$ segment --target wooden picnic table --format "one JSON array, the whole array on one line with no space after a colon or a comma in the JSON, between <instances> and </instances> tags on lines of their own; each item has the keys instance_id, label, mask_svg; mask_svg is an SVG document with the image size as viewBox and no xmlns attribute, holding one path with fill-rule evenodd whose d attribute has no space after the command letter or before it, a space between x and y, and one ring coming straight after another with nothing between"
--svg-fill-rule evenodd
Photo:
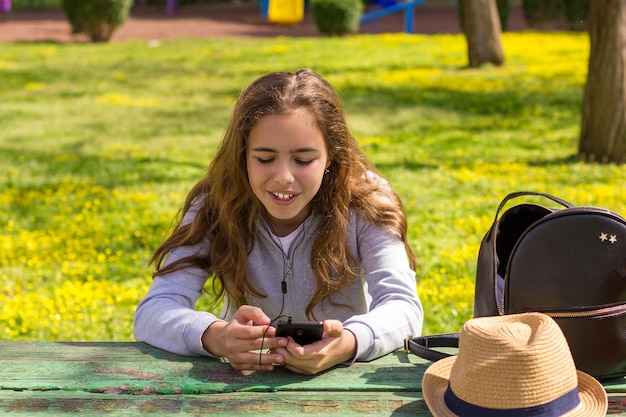
<instances>
[{"instance_id":1,"label":"wooden picnic table","mask_svg":"<svg viewBox=\"0 0 626 417\"><path fill-rule=\"evenodd\" d=\"M388 416L431 416L421 394L421 377L430 363L403 351L398 351L369 363L357 363L349 367L339 366L315 376L297 375L281 368L271 372L239 372L223 361L204 357L187 357L169 353L142 343L132 342L117 343L0 341L0 416L70 415L99 416L175 415L180 416L231 416L237 414L271 416L289 415ZM609 397L609 415L626 416L626 377L603 382Z\"/></svg>"}]
</instances>

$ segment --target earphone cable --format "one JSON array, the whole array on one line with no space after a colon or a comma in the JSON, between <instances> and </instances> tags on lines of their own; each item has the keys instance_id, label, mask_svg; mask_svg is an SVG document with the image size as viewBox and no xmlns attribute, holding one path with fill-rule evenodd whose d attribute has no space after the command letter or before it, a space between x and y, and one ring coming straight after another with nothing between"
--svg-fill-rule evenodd
<instances>
[{"instance_id":1,"label":"earphone cable","mask_svg":"<svg viewBox=\"0 0 626 417\"><path fill-rule=\"evenodd\" d=\"M288 316L283 316L283 312L285 307L285 297L287 293L287 282L286 280L287 276L291 274L293 270L293 262L289 262L288 256L285 252L280 239L276 242L273 237L278 235L274 231L274 229L271 224L266 223L270 230L270 238L280 249L283 259L283 277L281 281L282 302L280 311L276 317L272 319L264 331L262 336L261 345L259 352L259 365L261 365L265 339L269 327L273 325L273 323L282 318ZM292 256L294 255L296 250L304 240L306 232L304 222L302 225L302 232L292 251Z\"/></svg>"}]
</instances>

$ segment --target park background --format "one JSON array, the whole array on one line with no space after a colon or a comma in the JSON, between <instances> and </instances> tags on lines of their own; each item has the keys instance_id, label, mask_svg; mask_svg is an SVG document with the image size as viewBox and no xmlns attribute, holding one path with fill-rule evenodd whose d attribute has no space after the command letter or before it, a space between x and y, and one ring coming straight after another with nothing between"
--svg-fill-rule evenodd
<instances>
[{"instance_id":1,"label":"park background","mask_svg":"<svg viewBox=\"0 0 626 417\"><path fill-rule=\"evenodd\" d=\"M582 103L589 53L589 39L586 31L516 28L502 34L505 65L468 69L465 38L458 30L442 29L441 33L402 34L402 24L389 33L372 26L357 35L330 37L297 32L307 26L275 27L259 20L257 35L114 37L110 43L94 44L64 31L60 40L47 33L42 39L2 39L3 32L30 11L16 10L0 19L0 339L116 341L132 340L133 312L151 282L150 254L167 235L190 187L204 174L222 134L235 101L242 88L263 72L311 67L322 74L335 86L345 103L348 120L359 143L402 198L409 218L409 240L419 259L415 285L425 307L425 333L456 331L471 317L477 254L480 242L494 218L496 206L507 193L520 190L549 192L579 205L601 206L626 214L626 174L624 166L581 162L577 155ZM162 24L177 18L158 5L141 15L137 14L119 31L131 29L127 26L156 15ZM61 29L58 10L47 10ZM202 297L197 308L207 308L209 299Z\"/></svg>"}]
</instances>

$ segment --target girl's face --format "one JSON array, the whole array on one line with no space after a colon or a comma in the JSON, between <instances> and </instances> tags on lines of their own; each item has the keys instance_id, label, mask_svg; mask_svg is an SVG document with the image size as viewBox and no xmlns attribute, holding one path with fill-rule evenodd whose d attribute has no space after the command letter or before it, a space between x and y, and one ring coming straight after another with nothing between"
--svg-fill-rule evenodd
<instances>
[{"instance_id":1,"label":"girl's face","mask_svg":"<svg viewBox=\"0 0 626 417\"><path fill-rule=\"evenodd\" d=\"M292 113L283 115L268 115L259 119L250 133L246 153L246 158L249 183L254 193L270 215L270 221L277 235L284 236L294 231L309 216L311 209L311 201L319 190L325 171L329 164L327 149L323 136L311 116L304 109L299 109Z\"/></svg>"}]
</instances>

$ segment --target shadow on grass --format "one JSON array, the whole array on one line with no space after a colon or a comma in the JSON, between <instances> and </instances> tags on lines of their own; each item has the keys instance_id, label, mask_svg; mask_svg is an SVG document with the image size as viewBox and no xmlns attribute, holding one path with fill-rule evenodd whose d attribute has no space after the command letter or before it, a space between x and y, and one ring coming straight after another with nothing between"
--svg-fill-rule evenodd
<instances>
[{"instance_id":1,"label":"shadow on grass","mask_svg":"<svg viewBox=\"0 0 626 417\"><path fill-rule=\"evenodd\" d=\"M150 157L131 157L121 154L119 156L103 157L95 155L87 155L62 149L55 151L25 152L6 147L0 147L0 160L4 164L11 164L18 167L20 174L14 178L8 177L4 180L4 186L26 189L35 189L44 185L49 186L62 183L72 179L82 182L86 181L110 189L120 186L130 186L148 183L173 183L199 180L205 172L206 165L189 162L183 162L170 159ZM14 161L21 161L17 165Z\"/></svg>"},{"instance_id":2,"label":"shadow on grass","mask_svg":"<svg viewBox=\"0 0 626 417\"><path fill-rule=\"evenodd\" d=\"M389 162L377 162L376 165L377 169L383 170L396 169L400 168L406 170L412 171L431 170L437 169L438 165L430 163L420 162L409 160L401 160L403 161Z\"/></svg>"},{"instance_id":3,"label":"shadow on grass","mask_svg":"<svg viewBox=\"0 0 626 417\"><path fill-rule=\"evenodd\" d=\"M577 154L570 154L572 155L557 158L541 160L540 159L528 161L528 165L532 166L543 167L548 167L554 165L571 165L579 163L584 160Z\"/></svg>"},{"instance_id":4,"label":"shadow on grass","mask_svg":"<svg viewBox=\"0 0 626 417\"><path fill-rule=\"evenodd\" d=\"M570 127L579 125L582 96L576 87L568 87L543 94L534 94L523 89L503 91L460 91L441 88L361 87L350 86L341 90L350 116L356 115L371 124L374 130L399 142L391 145L399 149L397 161L391 165L411 170L435 167L441 163L450 164L463 164L480 161L531 161L535 165L573 164L578 161L576 155L554 157L559 148L568 152L576 152L565 148L570 140L567 131ZM416 161L412 155L414 149L420 149L414 155L428 162ZM550 151L546 152L546 140L550 141Z\"/></svg>"},{"instance_id":5,"label":"shadow on grass","mask_svg":"<svg viewBox=\"0 0 626 417\"><path fill-rule=\"evenodd\" d=\"M351 87L341 89L342 97L354 108L365 113L381 114L385 113L392 114L403 108L420 105L441 110L448 110L461 114L471 115L490 116L497 118L507 117L518 118L528 109L545 108L546 112L562 111L573 112L577 116L581 106L582 92L578 98L578 91L565 90L546 94L532 94L518 90L489 91L481 92L473 91L469 92L438 88L423 88L411 89L407 88L361 87Z\"/></svg>"}]
</instances>

